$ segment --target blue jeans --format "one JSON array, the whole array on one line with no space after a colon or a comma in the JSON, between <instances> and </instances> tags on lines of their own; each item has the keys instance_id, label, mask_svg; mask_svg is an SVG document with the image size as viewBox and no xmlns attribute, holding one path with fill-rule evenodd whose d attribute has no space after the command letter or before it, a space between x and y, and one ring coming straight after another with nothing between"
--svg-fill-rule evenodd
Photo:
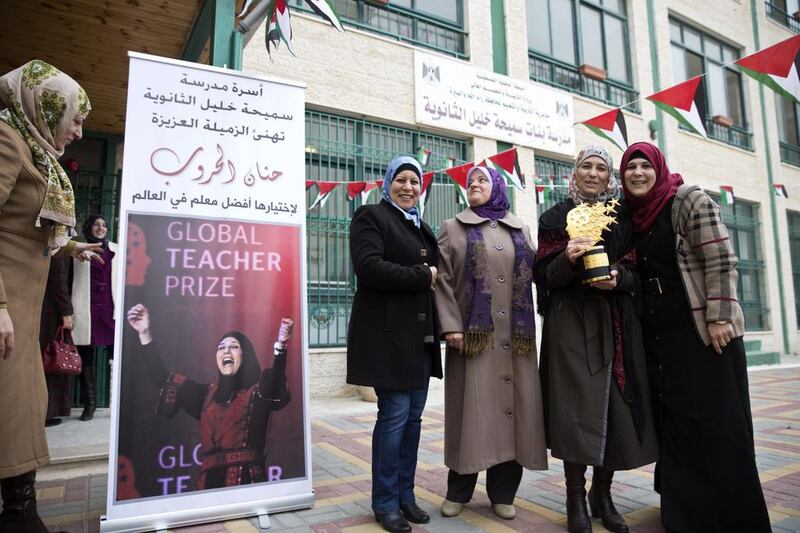
<instances>
[{"instance_id":1,"label":"blue jeans","mask_svg":"<svg viewBox=\"0 0 800 533\"><path fill-rule=\"evenodd\" d=\"M398 512L400 504L415 504L414 482L421 428L421 416L426 402L431 368L430 356L426 350L425 375L425 386L418 390L398 390L376 389L378 400L378 413L372 440L372 508L375 513L382 514Z\"/></svg>"}]
</instances>

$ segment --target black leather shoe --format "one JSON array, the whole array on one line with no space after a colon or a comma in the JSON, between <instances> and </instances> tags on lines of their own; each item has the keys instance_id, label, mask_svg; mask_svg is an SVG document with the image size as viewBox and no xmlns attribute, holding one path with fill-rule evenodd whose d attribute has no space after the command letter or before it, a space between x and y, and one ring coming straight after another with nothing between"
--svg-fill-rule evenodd
<instances>
[{"instance_id":1,"label":"black leather shoe","mask_svg":"<svg viewBox=\"0 0 800 533\"><path fill-rule=\"evenodd\" d=\"M412 529L408 522L401 513L389 513L381 514L375 513L375 518L377 522L379 522L383 529L391 533L403 533L410 532Z\"/></svg>"},{"instance_id":2,"label":"black leather shoe","mask_svg":"<svg viewBox=\"0 0 800 533\"><path fill-rule=\"evenodd\" d=\"M49 418L45 420L45 427L50 427L58 425L62 423L62 422L61 418Z\"/></svg>"},{"instance_id":3,"label":"black leather shoe","mask_svg":"<svg viewBox=\"0 0 800 533\"><path fill-rule=\"evenodd\" d=\"M420 524L427 524L430 520L430 516L415 503L408 504L401 504L400 509L402 513L409 522Z\"/></svg>"}]
</instances>

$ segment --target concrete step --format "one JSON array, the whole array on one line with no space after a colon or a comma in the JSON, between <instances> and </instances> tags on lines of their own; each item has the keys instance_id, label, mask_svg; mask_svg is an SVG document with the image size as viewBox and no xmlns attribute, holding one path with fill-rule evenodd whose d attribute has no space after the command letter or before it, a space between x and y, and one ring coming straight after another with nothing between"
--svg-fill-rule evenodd
<instances>
[{"instance_id":1,"label":"concrete step","mask_svg":"<svg viewBox=\"0 0 800 533\"><path fill-rule=\"evenodd\" d=\"M748 354L752 352L761 352L761 344L762 346L761 340L745 340L744 343L745 350Z\"/></svg>"},{"instance_id":2,"label":"concrete step","mask_svg":"<svg viewBox=\"0 0 800 533\"><path fill-rule=\"evenodd\" d=\"M777 352L751 351L747 350L747 366L749 367L767 365L776 365L781 363L781 354Z\"/></svg>"}]
</instances>

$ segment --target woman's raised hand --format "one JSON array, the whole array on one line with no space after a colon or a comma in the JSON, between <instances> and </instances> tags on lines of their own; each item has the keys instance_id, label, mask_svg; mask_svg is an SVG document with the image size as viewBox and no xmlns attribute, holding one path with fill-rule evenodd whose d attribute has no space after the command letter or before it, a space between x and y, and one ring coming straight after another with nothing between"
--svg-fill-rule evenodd
<instances>
[{"instance_id":1,"label":"woman's raised hand","mask_svg":"<svg viewBox=\"0 0 800 533\"><path fill-rule=\"evenodd\" d=\"M130 308L127 314L127 320L131 327L139 333L140 342L144 345L149 344L152 340L152 336L150 332L150 321L149 310L143 304L139 303Z\"/></svg>"},{"instance_id":2,"label":"woman's raised hand","mask_svg":"<svg viewBox=\"0 0 800 533\"><path fill-rule=\"evenodd\" d=\"M8 310L4 308L5 309L0 309L0 359L9 359L12 355L14 348L14 332L13 327Z\"/></svg>"},{"instance_id":3,"label":"woman's raised hand","mask_svg":"<svg viewBox=\"0 0 800 533\"><path fill-rule=\"evenodd\" d=\"M462 353L464 348L464 332L449 332L444 335L445 341L447 345L458 353Z\"/></svg>"},{"instance_id":4,"label":"woman's raised hand","mask_svg":"<svg viewBox=\"0 0 800 533\"><path fill-rule=\"evenodd\" d=\"M292 337L292 333L294 321L291 319L285 317L281 319L278 337L278 342L285 343Z\"/></svg>"},{"instance_id":5,"label":"woman's raised hand","mask_svg":"<svg viewBox=\"0 0 800 533\"><path fill-rule=\"evenodd\" d=\"M90 243L76 242L76 247L71 251L71 256L83 262L89 260L94 260L101 264L104 264L101 254L103 245L100 243Z\"/></svg>"},{"instance_id":6,"label":"woman's raised hand","mask_svg":"<svg viewBox=\"0 0 800 533\"><path fill-rule=\"evenodd\" d=\"M575 265L578 258L582 256L590 247L594 245L594 241L592 239L584 237L573 239L568 242L565 253L568 260L571 265Z\"/></svg>"}]
</instances>

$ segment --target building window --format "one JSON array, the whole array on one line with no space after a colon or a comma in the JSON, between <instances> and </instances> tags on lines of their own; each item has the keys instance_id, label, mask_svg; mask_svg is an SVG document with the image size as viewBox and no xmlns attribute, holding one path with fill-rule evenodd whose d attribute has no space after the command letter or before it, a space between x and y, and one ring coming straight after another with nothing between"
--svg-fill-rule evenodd
<instances>
[{"instance_id":1,"label":"building window","mask_svg":"<svg viewBox=\"0 0 800 533\"><path fill-rule=\"evenodd\" d=\"M382 180L386 166L393 157L403 154L414 155L420 146L432 151L426 169L444 169L450 157L461 165L467 158L468 144L464 141L371 122L311 111L306 111L306 180L347 182ZM349 226L352 216L361 203L361 198L350 201L344 183L333 191L324 206L307 212L307 261L308 283L309 346L345 346L351 305L355 289L355 279L349 253ZM429 190L423 219L437 231L443 220L451 218L464 207L458 204L458 193L444 172L437 172ZM368 198L368 203L377 203L381 197L380 190L375 188ZM311 187L307 192L307 206L317 197L317 187Z\"/></svg>"},{"instance_id":2,"label":"building window","mask_svg":"<svg viewBox=\"0 0 800 533\"><path fill-rule=\"evenodd\" d=\"M573 92L616 106L637 102L625 108L639 113L638 94L632 87L625 4L623 0L526 0L527 10L527 28L529 55L529 74L531 79ZM583 64L605 71L605 79L587 75L580 69Z\"/></svg>"},{"instance_id":3,"label":"building window","mask_svg":"<svg viewBox=\"0 0 800 533\"><path fill-rule=\"evenodd\" d=\"M789 235L790 253L793 279L796 320L797 328L800 329L800 212L787 211Z\"/></svg>"},{"instance_id":4,"label":"building window","mask_svg":"<svg viewBox=\"0 0 800 533\"><path fill-rule=\"evenodd\" d=\"M343 24L383 35L397 40L410 42L418 46L431 49L463 59L468 57L466 33L464 28L463 0L393 0L387 4L375 4L359 0L333 0L332 3ZM304 0L289 0L289 5L303 11L313 12Z\"/></svg>"},{"instance_id":5,"label":"building window","mask_svg":"<svg viewBox=\"0 0 800 533\"><path fill-rule=\"evenodd\" d=\"M775 21L785 26L795 32L800 34L800 23L795 16L800 10L800 0L766 0L766 16Z\"/></svg>"},{"instance_id":6,"label":"building window","mask_svg":"<svg viewBox=\"0 0 800 533\"><path fill-rule=\"evenodd\" d=\"M749 131L745 110L742 79L738 67L732 63L740 58L739 50L678 20L670 18L670 34L672 46L672 60L673 82L678 83L702 74L706 74L704 83L707 106L707 132L709 137L741 148L752 150L752 135ZM732 125L726 125L727 121L732 121Z\"/></svg>"},{"instance_id":7,"label":"building window","mask_svg":"<svg viewBox=\"0 0 800 533\"><path fill-rule=\"evenodd\" d=\"M561 201L569 197L568 190L568 184L571 174L573 166L573 162L567 162L536 156L534 161L537 184L546 186L546 193L544 203L537 205L537 213L540 215Z\"/></svg>"},{"instance_id":8,"label":"building window","mask_svg":"<svg viewBox=\"0 0 800 533\"><path fill-rule=\"evenodd\" d=\"M737 198L733 206L720 205L722 218L729 232L732 244L738 259L737 270L739 274L737 296L745 318L746 331L762 331L769 328L769 310L766 299L764 265L759 236L760 217L758 208L758 204L741 200ZM716 203L720 202L719 194L710 193Z\"/></svg>"},{"instance_id":9,"label":"building window","mask_svg":"<svg viewBox=\"0 0 800 533\"><path fill-rule=\"evenodd\" d=\"M793 165L800 166L800 122L798 119L798 106L792 99L779 95L775 95L774 99L776 105L781 161Z\"/></svg>"}]
</instances>

